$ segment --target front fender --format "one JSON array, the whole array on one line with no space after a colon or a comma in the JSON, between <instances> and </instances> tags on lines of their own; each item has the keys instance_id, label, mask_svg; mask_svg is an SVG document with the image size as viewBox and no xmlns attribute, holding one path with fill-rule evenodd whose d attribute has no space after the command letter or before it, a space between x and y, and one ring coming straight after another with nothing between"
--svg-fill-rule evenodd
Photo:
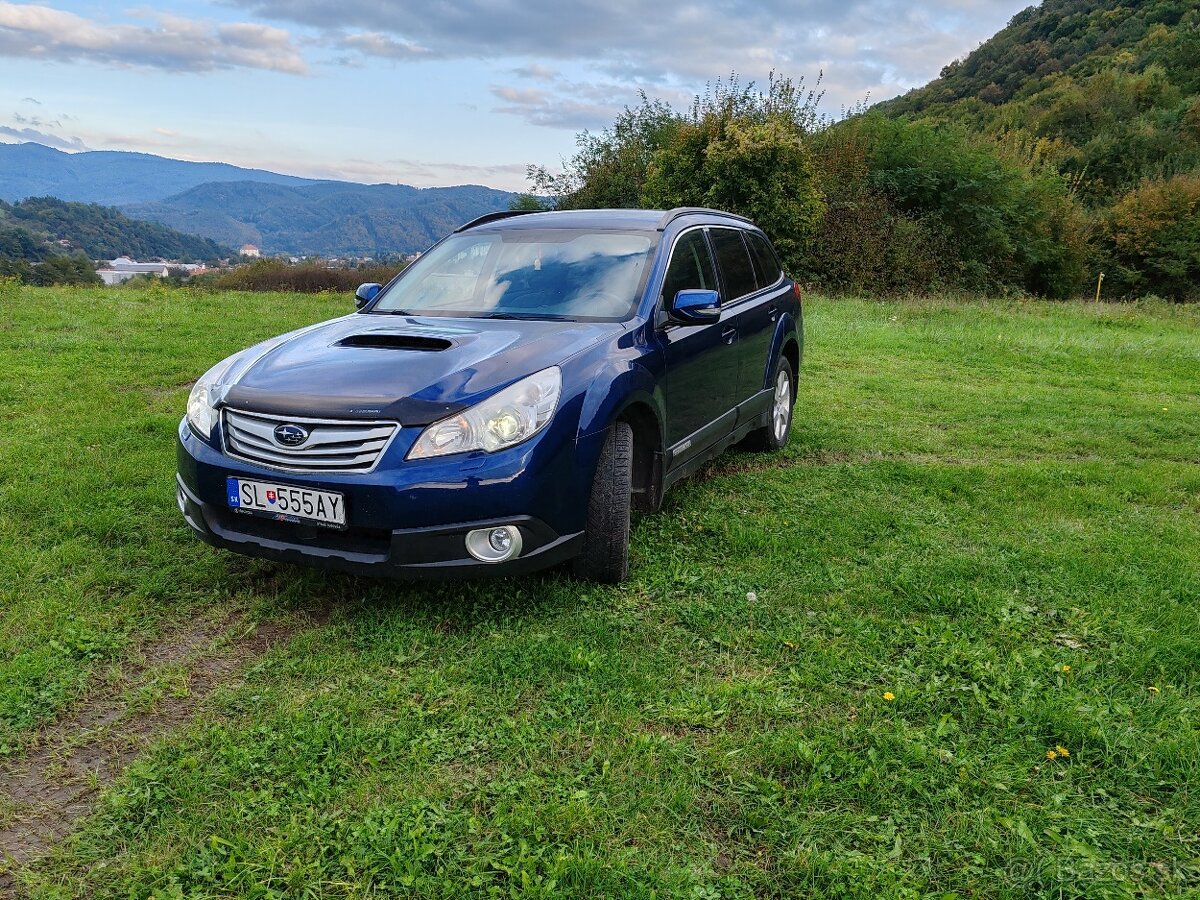
<instances>
[{"instance_id":1,"label":"front fender","mask_svg":"<svg viewBox=\"0 0 1200 900\"><path fill-rule=\"evenodd\" d=\"M579 436L582 437L604 431L626 408L642 402L651 409L660 424L664 421L664 396L662 388L662 363L661 352L642 342L638 333L627 333L614 345L604 349L597 355L588 374L589 382L580 413Z\"/></svg>"}]
</instances>

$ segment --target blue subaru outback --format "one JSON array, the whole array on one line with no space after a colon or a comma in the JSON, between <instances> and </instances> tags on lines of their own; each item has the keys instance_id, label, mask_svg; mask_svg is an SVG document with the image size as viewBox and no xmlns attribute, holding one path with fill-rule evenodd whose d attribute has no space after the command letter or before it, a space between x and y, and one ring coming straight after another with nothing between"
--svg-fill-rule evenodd
<instances>
[{"instance_id":1,"label":"blue subaru outback","mask_svg":"<svg viewBox=\"0 0 1200 900\"><path fill-rule=\"evenodd\" d=\"M215 546L254 556L366 573L421 577L530 571L570 560L581 577L616 583L627 575L631 510L656 512L667 488L734 443L777 451L788 441L803 345L800 297L763 232L741 217L705 209L683 208L667 212L632 210L496 213L474 220L440 241L385 287L367 283L357 291L357 312L264 341L217 364L194 385L178 435L177 499L184 518L201 539Z\"/></svg>"}]
</instances>

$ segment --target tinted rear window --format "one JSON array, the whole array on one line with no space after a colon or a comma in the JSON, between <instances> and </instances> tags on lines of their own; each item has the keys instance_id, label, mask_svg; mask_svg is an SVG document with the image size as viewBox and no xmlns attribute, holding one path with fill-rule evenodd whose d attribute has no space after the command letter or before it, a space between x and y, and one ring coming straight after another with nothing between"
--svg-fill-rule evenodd
<instances>
[{"instance_id":1,"label":"tinted rear window","mask_svg":"<svg viewBox=\"0 0 1200 900\"><path fill-rule=\"evenodd\" d=\"M782 271L775 253L766 238L760 234L750 232L745 235L753 256L758 277L758 284L760 288L775 284L781 277Z\"/></svg>"},{"instance_id":2,"label":"tinted rear window","mask_svg":"<svg viewBox=\"0 0 1200 900\"><path fill-rule=\"evenodd\" d=\"M718 263L723 275L727 295L724 299L733 300L757 290L755 274L750 257L739 230L723 228L712 228L711 232Z\"/></svg>"}]
</instances>

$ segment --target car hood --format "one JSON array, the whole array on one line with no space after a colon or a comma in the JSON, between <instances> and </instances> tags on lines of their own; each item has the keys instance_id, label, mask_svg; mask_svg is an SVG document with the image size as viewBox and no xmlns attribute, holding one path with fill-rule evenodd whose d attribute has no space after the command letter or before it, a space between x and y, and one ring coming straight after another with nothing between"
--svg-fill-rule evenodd
<instances>
[{"instance_id":1,"label":"car hood","mask_svg":"<svg viewBox=\"0 0 1200 900\"><path fill-rule=\"evenodd\" d=\"M313 418L397 420L404 425L425 425L461 410L519 378L567 360L623 326L615 324L354 314L288 334L247 351L229 369L224 401L235 408Z\"/></svg>"}]
</instances>

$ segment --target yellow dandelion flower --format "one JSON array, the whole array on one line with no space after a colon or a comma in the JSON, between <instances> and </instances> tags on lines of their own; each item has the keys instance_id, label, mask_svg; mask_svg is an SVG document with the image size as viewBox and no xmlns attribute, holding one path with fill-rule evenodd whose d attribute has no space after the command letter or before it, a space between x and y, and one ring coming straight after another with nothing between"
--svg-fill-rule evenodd
<instances>
[{"instance_id":1,"label":"yellow dandelion flower","mask_svg":"<svg viewBox=\"0 0 1200 900\"><path fill-rule=\"evenodd\" d=\"M1046 757L1048 760L1052 760L1056 759L1058 755L1055 750L1047 750L1046 753Z\"/></svg>"},{"instance_id":2,"label":"yellow dandelion flower","mask_svg":"<svg viewBox=\"0 0 1200 900\"><path fill-rule=\"evenodd\" d=\"M1063 664L1060 670L1064 673L1069 673L1071 670L1071 665Z\"/></svg>"},{"instance_id":3,"label":"yellow dandelion flower","mask_svg":"<svg viewBox=\"0 0 1200 900\"><path fill-rule=\"evenodd\" d=\"M1152 685L1148 687L1148 691L1154 694L1160 694L1160 689L1156 686Z\"/></svg>"},{"instance_id":4,"label":"yellow dandelion flower","mask_svg":"<svg viewBox=\"0 0 1200 900\"><path fill-rule=\"evenodd\" d=\"M888 691L883 693L883 698L887 701L892 701L895 699L895 695L892 692Z\"/></svg>"},{"instance_id":5,"label":"yellow dandelion flower","mask_svg":"<svg viewBox=\"0 0 1200 900\"><path fill-rule=\"evenodd\" d=\"M1058 744L1055 749L1058 755L1062 757L1066 758L1070 756L1068 749Z\"/></svg>"}]
</instances>

